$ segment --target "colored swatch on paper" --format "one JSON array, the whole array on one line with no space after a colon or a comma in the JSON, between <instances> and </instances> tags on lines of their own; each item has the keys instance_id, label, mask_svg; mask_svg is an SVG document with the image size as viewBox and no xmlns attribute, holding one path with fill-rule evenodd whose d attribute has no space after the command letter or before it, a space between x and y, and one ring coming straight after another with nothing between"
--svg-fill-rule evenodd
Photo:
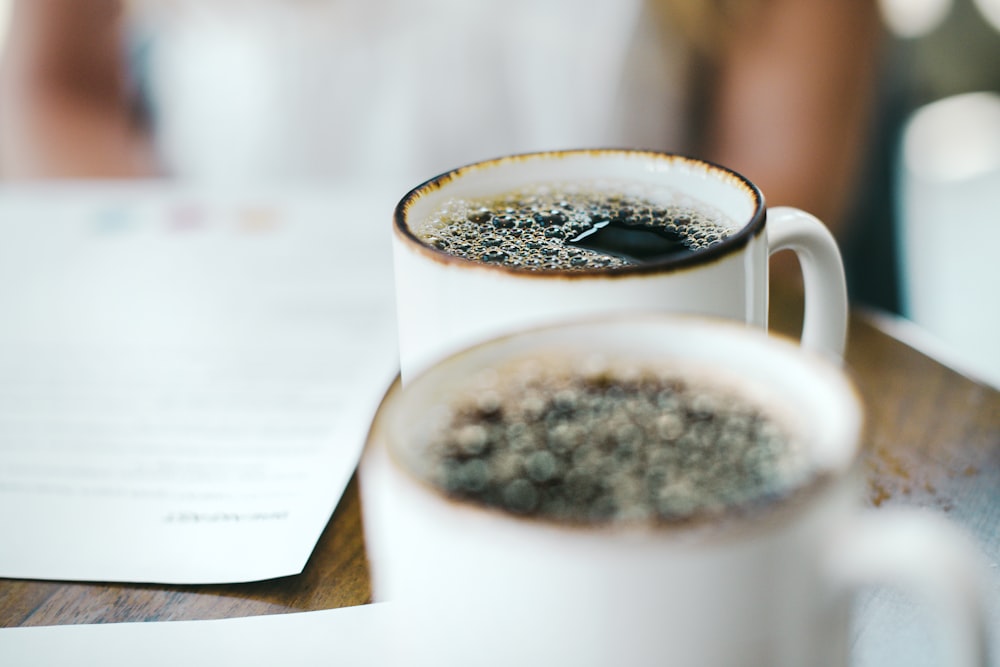
<instances>
[{"instance_id":1,"label":"colored swatch on paper","mask_svg":"<svg viewBox=\"0 0 1000 667\"><path fill-rule=\"evenodd\" d=\"M134 226L135 218L131 210L124 207L115 206L99 209L95 214L93 220L93 230L100 235L114 235L123 233L129 231Z\"/></svg>"},{"instance_id":2,"label":"colored swatch on paper","mask_svg":"<svg viewBox=\"0 0 1000 667\"><path fill-rule=\"evenodd\" d=\"M253 207L240 210L237 214L237 225L242 231L259 233L274 230L280 225L280 218L278 214L274 209L267 207Z\"/></svg>"}]
</instances>

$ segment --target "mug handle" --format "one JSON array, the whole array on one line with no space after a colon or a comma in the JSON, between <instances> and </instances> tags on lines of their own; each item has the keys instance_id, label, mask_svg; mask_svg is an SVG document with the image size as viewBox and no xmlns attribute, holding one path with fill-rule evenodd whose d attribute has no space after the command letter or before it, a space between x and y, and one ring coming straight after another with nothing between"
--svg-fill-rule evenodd
<instances>
[{"instance_id":1,"label":"mug handle","mask_svg":"<svg viewBox=\"0 0 1000 667\"><path fill-rule=\"evenodd\" d=\"M825 353L838 362L842 360L845 347L847 331L848 304L845 274L838 246L833 236L824 224L814 216L792 207L775 207L767 210L768 254L787 249L793 250L798 257L802 272L805 292L805 312L801 340L804 347Z\"/></svg>"},{"instance_id":2,"label":"mug handle","mask_svg":"<svg viewBox=\"0 0 1000 667\"><path fill-rule=\"evenodd\" d=\"M938 635L942 644L943 664L952 667L987 667L989 648L987 603L982 591L987 588L986 567L979 552L968 535L945 519L930 512L909 508L892 508L866 512L849 523L845 532L836 540L826 565L836 593L850 595L864 585L881 584L900 589L927 603L935 610L941 629Z\"/></svg>"}]
</instances>

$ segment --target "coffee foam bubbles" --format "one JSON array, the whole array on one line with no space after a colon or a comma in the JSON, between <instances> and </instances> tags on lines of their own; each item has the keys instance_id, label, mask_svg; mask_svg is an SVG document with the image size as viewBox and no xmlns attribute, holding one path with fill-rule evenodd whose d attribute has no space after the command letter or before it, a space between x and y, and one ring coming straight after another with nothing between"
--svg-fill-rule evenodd
<instances>
[{"instance_id":1,"label":"coffee foam bubbles","mask_svg":"<svg viewBox=\"0 0 1000 667\"><path fill-rule=\"evenodd\" d=\"M523 360L503 367L486 369L467 387L428 412L434 416L420 431L419 470L413 471L451 497L512 513L574 524L603 523L676 523L700 516L752 509L789 496L814 478L816 471L794 429L745 387L674 365L652 366L615 359L562 357L556 352L543 360Z\"/></svg>"},{"instance_id":2,"label":"coffee foam bubbles","mask_svg":"<svg viewBox=\"0 0 1000 667\"><path fill-rule=\"evenodd\" d=\"M598 232L610 223L626 233L647 232L655 233L650 239L665 245L662 251L689 253L712 247L738 230L736 224L711 207L667 188L625 183L591 181L536 185L487 197L449 200L431 215L415 224L412 230L421 241L448 254L483 263L528 270L562 270L611 269L640 264L645 260L607 248L588 247L588 239L599 240Z\"/></svg>"}]
</instances>

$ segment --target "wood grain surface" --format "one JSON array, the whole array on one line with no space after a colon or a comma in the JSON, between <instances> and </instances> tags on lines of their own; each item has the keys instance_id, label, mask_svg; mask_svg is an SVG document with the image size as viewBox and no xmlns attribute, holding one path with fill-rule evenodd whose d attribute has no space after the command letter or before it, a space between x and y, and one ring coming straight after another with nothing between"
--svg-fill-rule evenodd
<instances>
[{"instance_id":1,"label":"wood grain surface","mask_svg":"<svg viewBox=\"0 0 1000 667\"><path fill-rule=\"evenodd\" d=\"M863 463L867 478L868 503L876 507L899 504L940 509L971 531L988 550L997 551L996 525L1000 525L1000 392L966 378L881 331L865 314L854 312L851 319L846 365L864 400L866 417ZM304 571L296 576L249 584L206 586L173 586L51 582L0 579L0 627L64 624L211 619L334 608L367 603L370 595L356 483L352 480ZM795 335L801 321L800 296L780 293L772 296L772 328Z\"/></svg>"}]
</instances>

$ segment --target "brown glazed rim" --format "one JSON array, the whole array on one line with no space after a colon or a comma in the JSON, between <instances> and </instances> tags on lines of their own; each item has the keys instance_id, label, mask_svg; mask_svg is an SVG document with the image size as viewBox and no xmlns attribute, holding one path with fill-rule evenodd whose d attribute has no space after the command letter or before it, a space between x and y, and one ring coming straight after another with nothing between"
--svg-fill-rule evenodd
<instances>
[{"instance_id":1,"label":"brown glazed rim","mask_svg":"<svg viewBox=\"0 0 1000 667\"><path fill-rule=\"evenodd\" d=\"M428 180L409 191L398 203L394 212L394 231L404 241L432 260L448 265L474 266L481 269L513 274L549 278L583 278L623 276L642 274L656 274L715 261L743 248L763 230L766 218L766 209L763 195L757 186L740 173L705 160L679 154L639 149L613 148L596 148L522 153L473 163L453 169ZM474 171L481 171L510 163L537 160L554 160L583 155L598 157L614 155L644 157L659 161L688 163L744 189L753 202L753 212L749 221L735 233L713 246L693 253L657 261L623 267L582 269L570 271L555 269L532 269L486 264L450 254L426 244L416 237L407 223L409 208L419 199Z\"/></svg>"}]
</instances>

